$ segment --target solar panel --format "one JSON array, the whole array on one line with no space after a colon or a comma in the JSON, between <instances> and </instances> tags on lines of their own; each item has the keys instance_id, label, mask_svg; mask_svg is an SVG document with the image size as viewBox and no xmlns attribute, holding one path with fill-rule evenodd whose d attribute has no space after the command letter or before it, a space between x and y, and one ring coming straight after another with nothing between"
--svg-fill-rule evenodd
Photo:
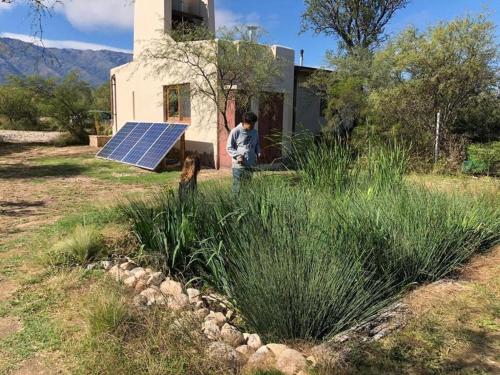
<instances>
[{"instance_id":1,"label":"solar panel","mask_svg":"<svg viewBox=\"0 0 500 375\"><path fill-rule=\"evenodd\" d=\"M187 129L187 125L179 124L157 123L127 123L108 143L97 155L97 157L120 162L151 170L155 170L168 153L174 146Z\"/></svg>"},{"instance_id":2,"label":"solar panel","mask_svg":"<svg viewBox=\"0 0 500 375\"><path fill-rule=\"evenodd\" d=\"M128 135L122 143L116 147L112 154L108 157L112 160L122 161L125 156L131 151L142 137L144 133L148 131L152 124L146 124L138 123L134 129L130 131Z\"/></svg>"},{"instance_id":3,"label":"solar panel","mask_svg":"<svg viewBox=\"0 0 500 375\"><path fill-rule=\"evenodd\" d=\"M100 151L97 156L103 158L108 158L118 146L122 143L132 130L136 127L137 123L126 123L120 130Z\"/></svg>"},{"instance_id":4,"label":"solar panel","mask_svg":"<svg viewBox=\"0 0 500 375\"><path fill-rule=\"evenodd\" d=\"M163 126L157 126L153 125L147 132L146 131L140 141L136 144L134 148L130 150L128 154L124 157L123 162L136 165L139 161L149 149L156 140L167 128Z\"/></svg>"},{"instance_id":5,"label":"solar panel","mask_svg":"<svg viewBox=\"0 0 500 375\"><path fill-rule=\"evenodd\" d=\"M137 165L146 169L154 170L162 159L166 156L168 152L175 144L182 135L186 131L187 127L186 125L170 125L170 127L158 137L151 147L138 162ZM165 145L172 145L166 152L165 150Z\"/></svg>"}]
</instances>

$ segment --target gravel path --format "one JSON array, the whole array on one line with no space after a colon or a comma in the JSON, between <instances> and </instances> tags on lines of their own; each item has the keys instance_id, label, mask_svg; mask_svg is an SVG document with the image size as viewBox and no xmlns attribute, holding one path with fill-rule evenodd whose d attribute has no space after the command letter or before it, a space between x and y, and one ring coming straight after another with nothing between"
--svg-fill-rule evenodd
<instances>
[{"instance_id":1,"label":"gravel path","mask_svg":"<svg viewBox=\"0 0 500 375\"><path fill-rule=\"evenodd\" d=\"M32 143L50 143L55 140L58 136L62 134L61 132L49 132L27 131L1 130L0 131L0 143L21 143L25 144Z\"/></svg>"}]
</instances>

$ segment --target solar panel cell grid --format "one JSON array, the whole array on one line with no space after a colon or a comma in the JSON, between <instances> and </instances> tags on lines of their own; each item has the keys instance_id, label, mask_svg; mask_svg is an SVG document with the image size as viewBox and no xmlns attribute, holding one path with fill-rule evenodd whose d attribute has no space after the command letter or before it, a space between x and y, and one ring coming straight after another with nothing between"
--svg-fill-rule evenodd
<instances>
[{"instance_id":1,"label":"solar panel cell grid","mask_svg":"<svg viewBox=\"0 0 500 375\"><path fill-rule=\"evenodd\" d=\"M103 158L108 158L113 152L124 140L136 126L138 123L127 123L103 148L96 156Z\"/></svg>"},{"instance_id":2,"label":"solar panel cell grid","mask_svg":"<svg viewBox=\"0 0 500 375\"><path fill-rule=\"evenodd\" d=\"M126 163L135 165L144 155L149 149L156 139L167 129L165 126L153 124L147 132L143 136L140 140L135 146L122 160L122 161Z\"/></svg>"},{"instance_id":3,"label":"solar panel cell grid","mask_svg":"<svg viewBox=\"0 0 500 375\"><path fill-rule=\"evenodd\" d=\"M161 161L172 148L182 135L186 131L187 127L186 125L171 125L168 130L163 133L156 141L152 146L137 163L138 166L148 169L153 170L158 166Z\"/></svg>"},{"instance_id":4,"label":"solar panel cell grid","mask_svg":"<svg viewBox=\"0 0 500 375\"><path fill-rule=\"evenodd\" d=\"M114 160L121 161L126 156L129 151L131 151L142 137L152 125L150 124L143 124L139 123L129 134L125 139L115 150L109 157Z\"/></svg>"}]
</instances>

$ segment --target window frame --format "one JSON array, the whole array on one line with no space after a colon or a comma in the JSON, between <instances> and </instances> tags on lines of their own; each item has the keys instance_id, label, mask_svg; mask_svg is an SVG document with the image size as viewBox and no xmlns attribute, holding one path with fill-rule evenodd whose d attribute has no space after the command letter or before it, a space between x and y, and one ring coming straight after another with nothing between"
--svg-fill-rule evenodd
<instances>
[{"instance_id":1,"label":"window frame","mask_svg":"<svg viewBox=\"0 0 500 375\"><path fill-rule=\"evenodd\" d=\"M191 105L190 84L178 84L172 85L164 86L164 117L166 122L172 122L190 125L191 123L191 116L187 117L181 115L184 113L183 108L183 101L181 95L182 90L187 87L187 91L189 94L189 112L191 115ZM178 104L178 116L170 117L170 95L169 95L171 91L176 91Z\"/></svg>"}]
</instances>

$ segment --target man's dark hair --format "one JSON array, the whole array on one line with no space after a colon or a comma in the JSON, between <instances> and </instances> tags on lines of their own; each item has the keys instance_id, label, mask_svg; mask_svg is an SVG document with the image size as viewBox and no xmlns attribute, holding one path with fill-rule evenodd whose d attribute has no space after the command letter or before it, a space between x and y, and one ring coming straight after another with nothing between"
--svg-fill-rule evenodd
<instances>
[{"instance_id":1,"label":"man's dark hair","mask_svg":"<svg viewBox=\"0 0 500 375\"><path fill-rule=\"evenodd\" d=\"M243 123L252 124L252 125L256 123L258 120L258 118L256 114L250 111L248 112L246 112L243 117Z\"/></svg>"}]
</instances>

